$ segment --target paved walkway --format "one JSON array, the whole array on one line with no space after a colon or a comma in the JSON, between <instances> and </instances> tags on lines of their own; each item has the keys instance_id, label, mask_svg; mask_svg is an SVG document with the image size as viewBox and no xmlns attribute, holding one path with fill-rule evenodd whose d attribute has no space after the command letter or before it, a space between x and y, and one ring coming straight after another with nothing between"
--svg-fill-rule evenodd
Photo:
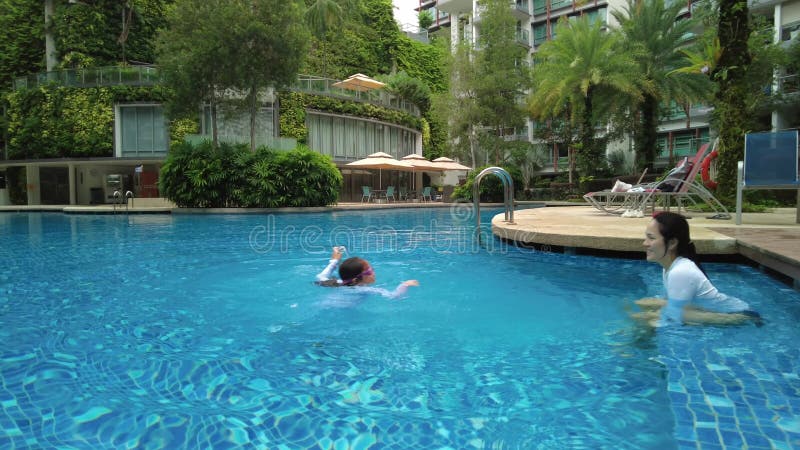
<instances>
[{"instance_id":1,"label":"paved walkway","mask_svg":"<svg viewBox=\"0 0 800 450\"><path fill-rule=\"evenodd\" d=\"M644 231L651 218L628 218L602 213L589 206L539 208L515 211L515 224L504 223L502 214L493 218L492 227L494 234L502 238L524 243L620 252L643 252ZM710 213L689 213L692 238L699 253L709 255L726 255L741 254L763 265L793 278L797 287L800 277L800 224L796 224L796 210L792 208L780 208L767 213L743 213L743 225L737 226L732 220L715 220L706 218Z\"/></svg>"}]
</instances>

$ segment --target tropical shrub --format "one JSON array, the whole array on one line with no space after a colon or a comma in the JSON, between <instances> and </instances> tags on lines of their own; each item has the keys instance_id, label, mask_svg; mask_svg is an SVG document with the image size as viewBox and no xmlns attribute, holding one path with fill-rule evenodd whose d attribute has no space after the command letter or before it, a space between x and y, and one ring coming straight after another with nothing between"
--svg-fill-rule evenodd
<instances>
[{"instance_id":1,"label":"tropical shrub","mask_svg":"<svg viewBox=\"0 0 800 450\"><path fill-rule=\"evenodd\" d=\"M261 147L255 153L251 152L246 144L221 144L216 148L207 140L196 146L186 142L173 146L161 170L159 187L163 195L182 207L281 207L296 206L300 207L323 206L336 202L343 176L328 157L302 147L287 152Z\"/></svg>"},{"instance_id":2,"label":"tropical shrub","mask_svg":"<svg viewBox=\"0 0 800 450\"><path fill-rule=\"evenodd\" d=\"M503 184L498 176L494 175L487 175L482 179L480 187L480 201L489 202L503 202L504 198ZM456 187L452 195L452 199L473 200L473 185L475 177L483 170L489 166L479 167L468 173L466 181L464 184ZM515 167L502 167L511 175L515 191L517 191L522 188L522 175L519 169Z\"/></svg>"}]
</instances>

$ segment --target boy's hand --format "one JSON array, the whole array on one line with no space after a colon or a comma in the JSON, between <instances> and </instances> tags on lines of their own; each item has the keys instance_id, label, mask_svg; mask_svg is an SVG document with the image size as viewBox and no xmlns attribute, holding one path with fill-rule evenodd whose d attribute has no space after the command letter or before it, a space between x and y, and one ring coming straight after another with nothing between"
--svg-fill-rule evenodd
<instances>
[{"instance_id":1,"label":"boy's hand","mask_svg":"<svg viewBox=\"0 0 800 450\"><path fill-rule=\"evenodd\" d=\"M408 280L402 283L405 286L419 286L419 282L416 280Z\"/></svg>"},{"instance_id":2,"label":"boy's hand","mask_svg":"<svg viewBox=\"0 0 800 450\"><path fill-rule=\"evenodd\" d=\"M342 256L342 254L339 246L333 246L332 251L331 258L329 259L341 260Z\"/></svg>"}]
</instances>

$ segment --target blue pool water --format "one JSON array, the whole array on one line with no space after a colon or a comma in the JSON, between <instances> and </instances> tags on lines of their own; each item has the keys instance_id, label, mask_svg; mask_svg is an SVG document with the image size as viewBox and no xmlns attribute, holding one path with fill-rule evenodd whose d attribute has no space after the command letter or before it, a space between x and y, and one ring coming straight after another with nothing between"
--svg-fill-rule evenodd
<instances>
[{"instance_id":1,"label":"blue pool water","mask_svg":"<svg viewBox=\"0 0 800 450\"><path fill-rule=\"evenodd\" d=\"M649 449L790 448L800 445L799 295L790 288L745 265L709 264L706 269L719 289L746 299L767 318L765 327L686 327L647 336L627 318L635 299L659 293L659 267L648 262L565 255L517 248L489 238L482 247L475 244L468 210L439 209L301 214L207 216L164 215L96 216L0 213L0 448L334 448ZM333 244L346 245L350 254L367 258L376 270L378 285L391 289L404 279L418 279L422 284L401 301L372 297L347 305L328 301L342 292L313 285L313 276L325 266Z\"/></svg>"}]
</instances>

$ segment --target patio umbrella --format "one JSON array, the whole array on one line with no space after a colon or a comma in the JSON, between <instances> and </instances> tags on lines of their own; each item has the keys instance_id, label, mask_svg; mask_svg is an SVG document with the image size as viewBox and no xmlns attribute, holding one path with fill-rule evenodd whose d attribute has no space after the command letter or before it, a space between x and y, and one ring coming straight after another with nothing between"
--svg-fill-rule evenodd
<instances>
[{"instance_id":1,"label":"patio umbrella","mask_svg":"<svg viewBox=\"0 0 800 450\"><path fill-rule=\"evenodd\" d=\"M452 159L445 157L441 157L433 160L433 164L440 170L458 170L469 171L473 169L469 167L456 162Z\"/></svg>"},{"instance_id":2,"label":"patio umbrella","mask_svg":"<svg viewBox=\"0 0 800 450\"><path fill-rule=\"evenodd\" d=\"M432 162L428 160L421 155L415 154L410 154L403 157L402 160L410 163L413 167L412 172L421 171L442 171L446 169L444 169L437 166ZM412 186L412 189L416 189L415 184L415 178L414 181L414 186Z\"/></svg>"},{"instance_id":3,"label":"patio umbrella","mask_svg":"<svg viewBox=\"0 0 800 450\"><path fill-rule=\"evenodd\" d=\"M331 86L363 92L384 87L386 84L362 74L358 73L353 75L352 75L346 79L335 83Z\"/></svg>"},{"instance_id":4,"label":"patio umbrella","mask_svg":"<svg viewBox=\"0 0 800 450\"><path fill-rule=\"evenodd\" d=\"M369 155L362 159L346 164L346 166L363 168L368 169L379 169L379 189L382 189L382 169L399 170L413 170L413 166L407 162L403 161L399 161L395 159L390 155L383 152L378 152Z\"/></svg>"}]
</instances>

